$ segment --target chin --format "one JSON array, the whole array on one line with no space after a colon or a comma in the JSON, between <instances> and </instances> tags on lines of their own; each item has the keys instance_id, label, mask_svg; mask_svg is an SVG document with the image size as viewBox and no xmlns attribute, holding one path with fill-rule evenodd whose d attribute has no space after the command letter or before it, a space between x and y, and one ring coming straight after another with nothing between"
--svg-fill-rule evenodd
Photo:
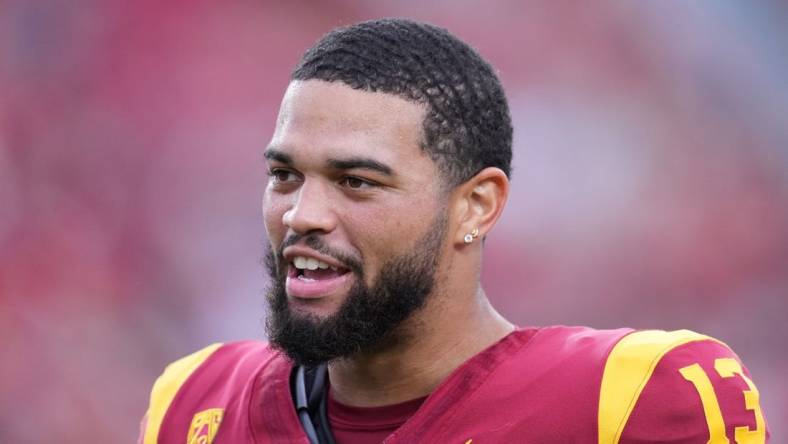
<instances>
[{"instance_id":1,"label":"chin","mask_svg":"<svg viewBox=\"0 0 788 444\"><path fill-rule=\"evenodd\" d=\"M290 310L295 314L321 319L325 319L334 315L338 312L344 299L340 300L328 300L334 298L328 298L310 299L295 297L288 295L288 305Z\"/></svg>"}]
</instances>

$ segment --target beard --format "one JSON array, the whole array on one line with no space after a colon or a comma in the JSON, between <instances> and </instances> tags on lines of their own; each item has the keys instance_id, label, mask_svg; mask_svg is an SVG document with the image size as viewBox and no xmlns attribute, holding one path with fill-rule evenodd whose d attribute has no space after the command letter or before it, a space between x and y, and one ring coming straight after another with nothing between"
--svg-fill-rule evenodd
<instances>
[{"instance_id":1,"label":"beard","mask_svg":"<svg viewBox=\"0 0 788 444\"><path fill-rule=\"evenodd\" d=\"M405 332L399 331L397 327L423 307L434 287L436 268L447 227L446 214L441 214L432 224L427 234L415 244L412 252L394 257L383 264L379 276L370 287L365 284L363 269L360 261L329 249L320 236L313 234L292 236L286 240L275 255L269 244L266 259L266 265L271 279L266 298L269 306L266 329L271 344L283 352L298 365L312 366L361 353L377 351L400 344L407 336ZM324 254L340 259L357 278L348 293L345 300L335 313L322 317L292 310L288 302L285 286L288 264L281 254L284 248L303 240L306 245Z\"/></svg>"}]
</instances>

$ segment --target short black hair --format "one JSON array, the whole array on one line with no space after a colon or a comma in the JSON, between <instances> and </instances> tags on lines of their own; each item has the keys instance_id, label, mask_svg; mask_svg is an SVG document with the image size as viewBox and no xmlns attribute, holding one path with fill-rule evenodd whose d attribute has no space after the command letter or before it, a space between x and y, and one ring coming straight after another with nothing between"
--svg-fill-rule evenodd
<instances>
[{"instance_id":1,"label":"short black hair","mask_svg":"<svg viewBox=\"0 0 788 444\"><path fill-rule=\"evenodd\" d=\"M512 126L507 101L500 82L491 66L470 46L444 29L432 25L404 19L378 19L335 29L324 36L304 54L291 76L292 80L317 79L330 82L339 81L355 89L393 94L409 100L428 105L423 126L424 139L421 147L436 163L450 186L455 186L469 179L485 167L491 166L500 168L509 176L511 165Z\"/></svg>"}]
</instances>

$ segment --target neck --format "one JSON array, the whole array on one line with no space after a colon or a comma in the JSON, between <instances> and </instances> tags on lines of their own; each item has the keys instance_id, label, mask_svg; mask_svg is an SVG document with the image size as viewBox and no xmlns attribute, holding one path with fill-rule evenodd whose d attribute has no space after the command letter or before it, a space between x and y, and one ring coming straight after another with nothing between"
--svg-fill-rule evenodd
<instances>
[{"instance_id":1,"label":"neck","mask_svg":"<svg viewBox=\"0 0 788 444\"><path fill-rule=\"evenodd\" d=\"M329 365L329 375L333 394L338 401L348 405L363 407L389 405L428 395L453 371L467 360L512 332L515 327L497 313L489 303L482 290L471 292L468 303L458 303L447 298L433 298L418 314L401 326L402 340L384 350L360 354L334 362Z\"/></svg>"}]
</instances>

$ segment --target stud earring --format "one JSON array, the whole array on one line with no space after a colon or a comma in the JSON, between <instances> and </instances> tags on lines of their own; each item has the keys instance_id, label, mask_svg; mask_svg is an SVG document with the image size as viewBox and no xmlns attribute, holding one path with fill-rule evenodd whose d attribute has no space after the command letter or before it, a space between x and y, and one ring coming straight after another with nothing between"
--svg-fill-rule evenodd
<instances>
[{"instance_id":1,"label":"stud earring","mask_svg":"<svg viewBox=\"0 0 788 444\"><path fill-rule=\"evenodd\" d=\"M468 244L472 243L475 238L479 236L479 232L478 228L474 228L471 233L465 235L464 237L464 241L467 245Z\"/></svg>"}]
</instances>

